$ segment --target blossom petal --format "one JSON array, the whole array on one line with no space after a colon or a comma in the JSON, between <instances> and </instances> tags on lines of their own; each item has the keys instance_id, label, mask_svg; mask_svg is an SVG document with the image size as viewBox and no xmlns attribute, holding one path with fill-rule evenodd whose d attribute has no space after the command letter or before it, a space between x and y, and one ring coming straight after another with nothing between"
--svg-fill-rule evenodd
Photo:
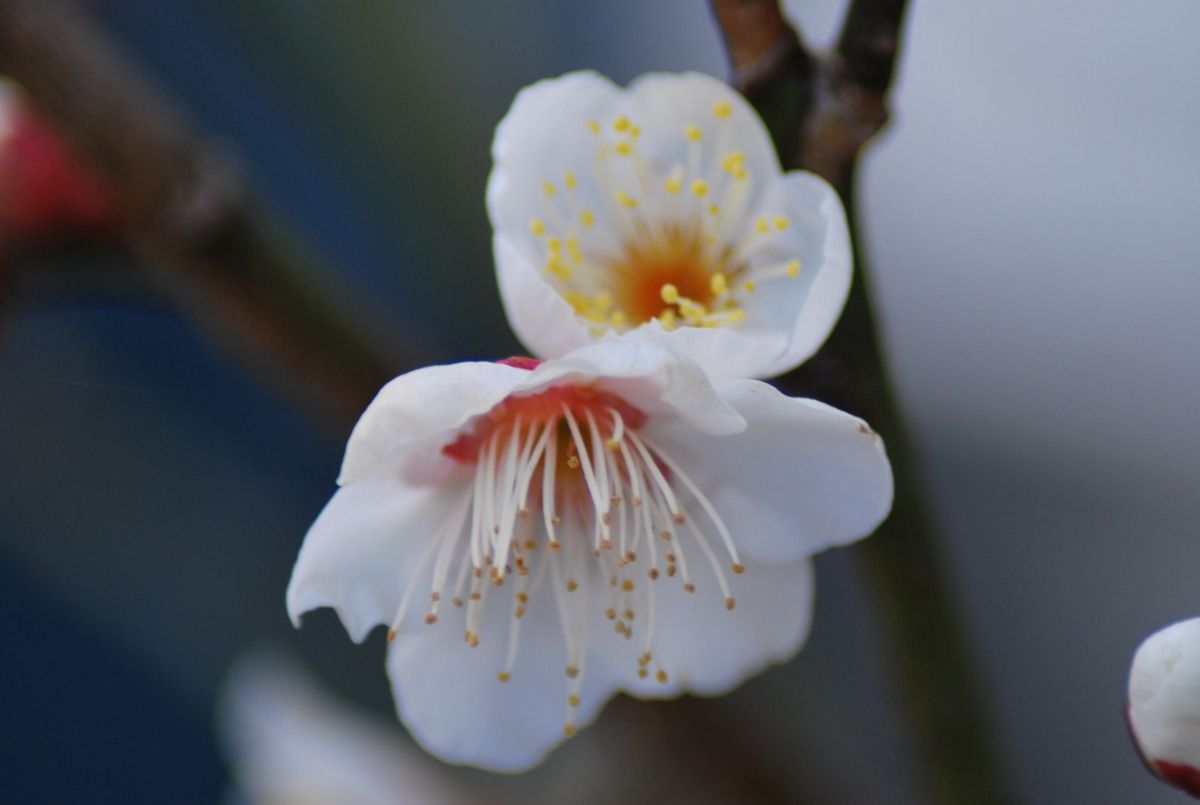
<instances>
[{"instance_id":1,"label":"blossom petal","mask_svg":"<svg viewBox=\"0 0 1200 805\"><path fill-rule=\"evenodd\" d=\"M338 483L346 484L372 478L395 478L404 470L405 461L418 446L462 426L471 418L486 412L508 395L515 386L529 375L526 370L495 363L479 362L465 362L456 364L421 368L397 377L384 386L362 415L350 436Z\"/></svg>"},{"instance_id":2,"label":"blossom petal","mask_svg":"<svg viewBox=\"0 0 1200 805\"><path fill-rule=\"evenodd\" d=\"M740 432L746 426L743 417L717 394L702 368L693 361L654 344L635 340L621 340L617 342L599 342L578 349L553 362L544 363L532 372L516 391L521 392L533 391L568 380L586 382L600 380L605 388L618 394L650 416L682 417L690 426L708 433L724 434Z\"/></svg>"},{"instance_id":3,"label":"blossom petal","mask_svg":"<svg viewBox=\"0 0 1200 805\"><path fill-rule=\"evenodd\" d=\"M862 420L817 401L787 397L765 383L751 380L726 380L715 383L718 393L747 419L746 431L727 437L698 439L693 432L672 423L649 431L665 451L690 473L727 525L739 550L755 560L773 562L802 559L828 547L849 543L872 532L890 510L893 492L892 472L880 438Z\"/></svg>"},{"instance_id":4,"label":"blossom petal","mask_svg":"<svg viewBox=\"0 0 1200 805\"><path fill-rule=\"evenodd\" d=\"M745 572L730 579L737 606L729 611L713 575L697 550L692 569L696 592L686 593L677 578L638 583L655 585L656 598L654 659L644 680L627 674L641 645L637 636L628 641L603 633L593 640L593 651L606 654L610 663L622 663L624 687L632 693L645 698L665 698L684 692L711 695L727 691L748 677L791 658L806 640L811 624L815 588L812 565L806 560L770 564L747 561ZM668 674L666 683L658 682L653 672L660 665Z\"/></svg>"},{"instance_id":5,"label":"blossom petal","mask_svg":"<svg viewBox=\"0 0 1200 805\"><path fill-rule=\"evenodd\" d=\"M791 370L812 356L825 341L841 314L851 285L853 258L848 225L840 198L832 187L817 175L802 170L785 174L781 183L788 197L787 213L794 223L790 231L802 266L817 266L815 277L806 286L806 296L798 315L795 311L789 312L794 325L789 346L764 376L774 376Z\"/></svg>"},{"instance_id":6,"label":"blossom petal","mask_svg":"<svg viewBox=\"0 0 1200 805\"><path fill-rule=\"evenodd\" d=\"M510 325L520 341L534 354L544 358L556 358L593 340L587 330L571 307L557 291L539 275L538 268L527 252L522 252L503 230L497 229L493 241L493 249L499 287Z\"/></svg>"},{"instance_id":7,"label":"blossom petal","mask_svg":"<svg viewBox=\"0 0 1200 805\"><path fill-rule=\"evenodd\" d=\"M491 589L486 595L506 599L488 601L483 613L479 644L473 648L464 643L462 631L442 622L398 635L390 646L387 665L399 716L421 746L444 760L499 771L520 771L536 764L563 739L567 709L565 668L568 658L549 583L531 597L525 617L521 621L519 651L508 682L500 682L497 675L505 667L512 614L511 598L507 588ZM591 722L616 686L601 666L585 669L574 723L581 728Z\"/></svg>"},{"instance_id":8,"label":"blossom petal","mask_svg":"<svg viewBox=\"0 0 1200 805\"><path fill-rule=\"evenodd\" d=\"M494 168L489 178L486 194L487 209L494 229L508 237L513 248L533 261L542 250L530 229L531 219L544 215L543 181L560 182L565 171L570 170L582 173L590 162L595 146L595 136L586 125L589 120L611 120L623 105L623 91L606 78L592 71L578 71L556 78L541 80L521 90L497 128L492 148ZM601 208L591 200L584 200L590 207ZM580 192L587 192L587 186L580 186ZM530 265L536 272L537 262ZM512 301L505 296L506 306Z\"/></svg>"},{"instance_id":9,"label":"blossom petal","mask_svg":"<svg viewBox=\"0 0 1200 805\"><path fill-rule=\"evenodd\" d=\"M395 480L369 480L345 486L336 492L305 536L287 591L287 608L294 625L298 627L302 613L324 605L334 608L354 642L361 642L374 625L392 621L408 580L415 574L417 560L450 512L452 491L434 487L416 488Z\"/></svg>"},{"instance_id":10,"label":"blossom petal","mask_svg":"<svg viewBox=\"0 0 1200 805\"><path fill-rule=\"evenodd\" d=\"M686 125L696 125L702 132L701 145L706 155L720 148L741 150L745 156L745 167L757 181L779 175L781 170L777 154L762 120L745 99L721 80L698 72L681 73L650 73L640 76L629 87L633 117L641 123L643 147L651 164L670 165L676 162L686 162L688 140L683 136ZM730 116L720 123L726 131L724 138L715 136L714 105L719 102L730 104Z\"/></svg>"}]
</instances>

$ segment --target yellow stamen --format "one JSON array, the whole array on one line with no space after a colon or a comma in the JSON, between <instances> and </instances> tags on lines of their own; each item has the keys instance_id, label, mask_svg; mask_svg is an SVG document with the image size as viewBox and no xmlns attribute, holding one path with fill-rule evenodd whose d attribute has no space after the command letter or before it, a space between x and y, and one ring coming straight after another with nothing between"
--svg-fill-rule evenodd
<instances>
[{"instance_id":1,"label":"yellow stamen","mask_svg":"<svg viewBox=\"0 0 1200 805\"><path fill-rule=\"evenodd\" d=\"M714 116L721 119L728 118L732 112L732 103L727 100L715 102L712 108Z\"/></svg>"},{"instance_id":2,"label":"yellow stamen","mask_svg":"<svg viewBox=\"0 0 1200 805\"><path fill-rule=\"evenodd\" d=\"M708 192L708 185L706 181L698 178L693 181L690 186L690 189L693 194L698 197L704 197Z\"/></svg>"},{"instance_id":3,"label":"yellow stamen","mask_svg":"<svg viewBox=\"0 0 1200 805\"><path fill-rule=\"evenodd\" d=\"M552 182L548 181L543 181L542 187L546 195L551 197L555 195L557 191L555 186Z\"/></svg>"},{"instance_id":4,"label":"yellow stamen","mask_svg":"<svg viewBox=\"0 0 1200 805\"><path fill-rule=\"evenodd\" d=\"M587 125L590 131L594 134L600 134L601 130L601 125L596 119L590 119L587 121Z\"/></svg>"},{"instance_id":5,"label":"yellow stamen","mask_svg":"<svg viewBox=\"0 0 1200 805\"><path fill-rule=\"evenodd\" d=\"M638 205L638 200L628 194L624 191L618 191L617 198L618 203L627 208L632 209L636 208Z\"/></svg>"},{"instance_id":6,"label":"yellow stamen","mask_svg":"<svg viewBox=\"0 0 1200 805\"><path fill-rule=\"evenodd\" d=\"M710 289L715 296L720 296L724 294L728 291L727 279L723 273L718 272L713 274L710 280Z\"/></svg>"},{"instance_id":7,"label":"yellow stamen","mask_svg":"<svg viewBox=\"0 0 1200 805\"><path fill-rule=\"evenodd\" d=\"M573 172L567 171L564 175L564 186L569 190L574 189L577 185L577 180L575 175Z\"/></svg>"},{"instance_id":8,"label":"yellow stamen","mask_svg":"<svg viewBox=\"0 0 1200 805\"><path fill-rule=\"evenodd\" d=\"M620 115L614 120L613 125L614 130L618 132L624 132L630 127L630 120L625 114Z\"/></svg>"},{"instance_id":9,"label":"yellow stamen","mask_svg":"<svg viewBox=\"0 0 1200 805\"><path fill-rule=\"evenodd\" d=\"M536 236L542 236L546 230L544 222L538 218L533 218L530 224L530 231Z\"/></svg>"},{"instance_id":10,"label":"yellow stamen","mask_svg":"<svg viewBox=\"0 0 1200 805\"><path fill-rule=\"evenodd\" d=\"M800 260L794 259L788 263L785 270L790 277L797 277L800 269Z\"/></svg>"},{"instance_id":11,"label":"yellow stamen","mask_svg":"<svg viewBox=\"0 0 1200 805\"><path fill-rule=\"evenodd\" d=\"M696 142L700 141L702 137L702 131L700 127L694 124L687 124L684 130L685 136L690 140Z\"/></svg>"},{"instance_id":12,"label":"yellow stamen","mask_svg":"<svg viewBox=\"0 0 1200 805\"><path fill-rule=\"evenodd\" d=\"M591 227L595 220L595 215L593 211L589 209L584 209L580 211L580 220L582 225L586 228Z\"/></svg>"},{"instance_id":13,"label":"yellow stamen","mask_svg":"<svg viewBox=\"0 0 1200 805\"><path fill-rule=\"evenodd\" d=\"M788 228L790 224L790 220L784 215L776 215L773 220L773 222L777 230L784 230Z\"/></svg>"}]
</instances>

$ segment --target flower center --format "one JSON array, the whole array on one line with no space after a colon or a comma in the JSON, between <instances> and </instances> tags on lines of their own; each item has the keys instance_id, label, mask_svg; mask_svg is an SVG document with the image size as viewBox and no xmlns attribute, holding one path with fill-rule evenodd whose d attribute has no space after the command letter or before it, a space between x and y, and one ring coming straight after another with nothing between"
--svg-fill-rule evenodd
<instances>
[{"instance_id":1,"label":"flower center","mask_svg":"<svg viewBox=\"0 0 1200 805\"><path fill-rule=\"evenodd\" d=\"M687 157L673 164L651 161L640 148L640 126L622 114L605 127L595 120L587 123L597 140L587 182L567 170L560 185L548 180L542 183L543 216L532 219L530 229L544 244L546 277L597 336L609 329L621 332L655 319L666 329L684 325L711 327L737 324L745 318L743 304L761 283L800 274L800 259L781 259L777 249L770 249L775 235L791 226L788 217L779 214L754 216L748 206L755 180L745 161L745 153L730 144L731 102L716 102L711 126L688 124L679 132ZM585 206L588 198L601 201L598 207Z\"/></svg>"},{"instance_id":2,"label":"flower center","mask_svg":"<svg viewBox=\"0 0 1200 805\"><path fill-rule=\"evenodd\" d=\"M521 621L542 588L552 587L543 605L555 606L564 635L567 684L565 731L572 735L587 651L588 622L598 604L620 638L631 641L640 630L636 674L666 682L669 676L655 657L655 582L662 575L677 579L688 594L697 590L688 561L700 552L709 566L728 610L736 606L725 571L743 572L732 537L712 505L681 467L642 431L648 415L615 394L591 385L569 384L506 399L460 432L441 452L474 470L443 528L431 540L404 594L388 635L395 638L417 589L428 584L429 604L424 623L436 624L443 599L465 609L464 639L472 648L480 643L486 601L511 578L514 589L506 661L497 676L502 683L510 678L519 653ZM730 557L724 566L717 553L720 548Z\"/></svg>"}]
</instances>

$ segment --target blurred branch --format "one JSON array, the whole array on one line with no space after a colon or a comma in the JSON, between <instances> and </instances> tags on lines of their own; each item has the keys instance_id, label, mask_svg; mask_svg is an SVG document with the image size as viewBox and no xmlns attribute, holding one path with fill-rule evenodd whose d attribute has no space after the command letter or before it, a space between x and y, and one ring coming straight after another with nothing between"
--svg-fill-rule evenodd
<instances>
[{"instance_id":1,"label":"blurred branch","mask_svg":"<svg viewBox=\"0 0 1200 805\"><path fill-rule=\"evenodd\" d=\"M322 282L321 271L257 211L235 166L216 147L192 132L159 88L127 61L76 7L61 0L5 0L0 6L0 73L9 73L116 190L126 238L161 283L173 292L179 304L234 355L272 383L286 387L298 401L341 430L351 424L380 386L408 362L398 351L383 353L361 327L361 316Z\"/></svg>"},{"instance_id":2,"label":"blurred branch","mask_svg":"<svg viewBox=\"0 0 1200 805\"><path fill-rule=\"evenodd\" d=\"M940 548L922 493L917 460L887 374L869 298L870 275L858 236L854 237L859 277L848 299L841 322L819 354L778 383L790 392L810 394L866 418L884 435L897 480L893 512L876 534L855 549L870 579L890 642L909 714L937 801L949 803L1010 802L981 693L951 585L947 580ZM711 0L733 66L733 81L764 115L786 163L819 173L838 189L854 217L854 175L861 149L887 123L888 95L894 71L906 0L852 0L835 51L822 57L806 52L798 36L784 23L776 0ZM803 53L780 57L794 47Z\"/></svg>"}]
</instances>

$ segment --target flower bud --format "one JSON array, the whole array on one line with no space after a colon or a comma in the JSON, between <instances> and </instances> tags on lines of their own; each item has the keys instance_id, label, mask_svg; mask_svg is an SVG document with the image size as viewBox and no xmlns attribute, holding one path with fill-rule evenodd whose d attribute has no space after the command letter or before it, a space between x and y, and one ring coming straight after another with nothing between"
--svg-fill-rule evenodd
<instances>
[{"instance_id":1,"label":"flower bud","mask_svg":"<svg viewBox=\"0 0 1200 805\"><path fill-rule=\"evenodd\" d=\"M1174 624L1148 637L1136 651L1130 673L1127 714L1130 728L1136 747L1150 770L1169 783L1200 799L1200 617Z\"/></svg>"}]
</instances>

